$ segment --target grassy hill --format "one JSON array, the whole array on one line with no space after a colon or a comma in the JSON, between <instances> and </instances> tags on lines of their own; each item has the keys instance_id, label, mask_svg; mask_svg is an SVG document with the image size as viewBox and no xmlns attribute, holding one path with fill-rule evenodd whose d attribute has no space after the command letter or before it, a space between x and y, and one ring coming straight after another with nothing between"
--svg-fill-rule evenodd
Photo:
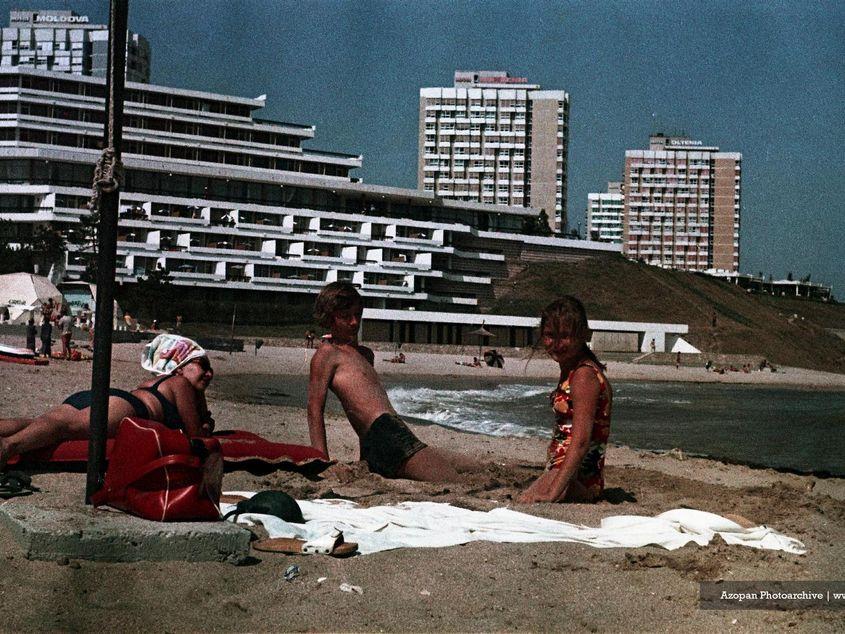
<instances>
[{"instance_id":1,"label":"grassy hill","mask_svg":"<svg viewBox=\"0 0 845 634\"><path fill-rule=\"evenodd\" d=\"M630 261L617 254L589 259L576 264L532 263L508 279L497 283L494 301L482 308L487 312L517 315L538 315L543 306L560 295L569 294L580 297L592 319L685 323L689 325L688 341L705 352L760 355L777 364L845 373L845 342L827 329L845 329L845 304L831 304L749 293L742 289L711 277L686 272L666 270Z\"/></svg>"}]
</instances>

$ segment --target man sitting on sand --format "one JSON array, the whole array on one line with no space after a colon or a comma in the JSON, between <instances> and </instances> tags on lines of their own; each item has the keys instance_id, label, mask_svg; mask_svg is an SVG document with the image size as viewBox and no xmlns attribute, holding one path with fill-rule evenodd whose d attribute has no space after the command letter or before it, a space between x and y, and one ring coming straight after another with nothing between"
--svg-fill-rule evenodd
<instances>
[{"instance_id":1,"label":"man sitting on sand","mask_svg":"<svg viewBox=\"0 0 845 634\"><path fill-rule=\"evenodd\" d=\"M373 366L374 355L372 350L358 344L358 331L363 309L362 299L351 282L332 282L322 289L315 303L314 316L318 323L331 331L331 338L317 350L311 361L308 394L307 413L311 445L328 456L324 411L329 388L338 397L350 422L359 437L361 459L366 461L371 471L388 478L404 478L429 481L455 481L458 477L454 459L420 441L395 412Z\"/></svg>"}]
</instances>

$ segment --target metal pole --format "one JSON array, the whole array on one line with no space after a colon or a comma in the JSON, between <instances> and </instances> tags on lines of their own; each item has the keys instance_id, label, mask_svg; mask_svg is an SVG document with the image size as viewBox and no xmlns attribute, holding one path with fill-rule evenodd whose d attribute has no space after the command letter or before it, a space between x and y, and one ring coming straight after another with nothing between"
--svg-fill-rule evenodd
<instances>
[{"instance_id":1,"label":"metal pole","mask_svg":"<svg viewBox=\"0 0 845 634\"><path fill-rule=\"evenodd\" d=\"M233 306L233 313L231 329L230 342L229 354L231 355L234 348L234 335L235 331L236 309L236 302Z\"/></svg>"},{"instance_id":2,"label":"metal pole","mask_svg":"<svg viewBox=\"0 0 845 634\"><path fill-rule=\"evenodd\" d=\"M105 148L95 170L94 181L94 206L99 212L97 267L96 323L92 372L92 404L90 412L90 433L86 493L86 503L90 503L90 498L102 485L105 464L112 343L114 290L118 214L122 169L120 161L121 152L125 75L125 65L128 19L128 0L110 0L109 53L107 70L106 99Z\"/></svg>"}]
</instances>

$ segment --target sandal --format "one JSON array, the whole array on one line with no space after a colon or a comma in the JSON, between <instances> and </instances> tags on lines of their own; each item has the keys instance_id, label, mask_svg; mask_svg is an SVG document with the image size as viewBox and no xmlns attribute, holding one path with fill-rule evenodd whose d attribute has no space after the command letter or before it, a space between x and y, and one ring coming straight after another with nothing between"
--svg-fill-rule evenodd
<instances>
[{"instance_id":1,"label":"sandal","mask_svg":"<svg viewBox=\"0 0 845 634\"><path fill-rule=\"evenodd\" d=\"M30 477L22 472L12 471L0 475L0 498L5 499L9 499L14 497L31 495L34 492L41 491L37 487L33 486Z\"/></svg>"},{"instance_id":2,"label":"sandal","mask_svg":"<svg viewBox=\"0 0 845 634\"><path fill-rule=\"evenodd\" d=\"M303 555L314 554L323 554L338 558L351 556L357 552L358 544L344 541L342 532L336 528L332 531L316 539L307 541L302 539L281 537L264 539L253 542L252 546L256 550L266 552L276 552L288 554L299 554Z\"/></svg>"}]
</instances>

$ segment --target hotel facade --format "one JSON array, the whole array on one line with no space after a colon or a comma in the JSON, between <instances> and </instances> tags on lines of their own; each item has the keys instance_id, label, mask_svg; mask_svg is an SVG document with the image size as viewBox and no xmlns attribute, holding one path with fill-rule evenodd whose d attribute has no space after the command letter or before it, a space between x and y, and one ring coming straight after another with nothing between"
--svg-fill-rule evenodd
<instances>
[{"instance_id":1,"label":"hotel facade","mask_svg":"<svg viewBox=\"0 0 845 634\"><path fill-rule=\"evenodd\" d=\"M108 58L108 25L90 23L88 16L79 15L72 11L38 10L11 10L9 18L9 26L0 30L0 68L19 67L99 77L106 77ZM146 39L130 31L127 35L126 81L148 83L150 78L150 48Z\"/></svg>"},{"instance_id":2,"label":"hotel facade","mask_svg":"<svg viewBox=\"0 0 845 634\"><path fill-rule=\"evenodd\" d=\"M539 209L439 199L433 192L364 184L350 174L363 163L361 156L308 149L302 146L314 137L315 127L262 119L254 114L266 104L263 100L129 82L126 87L123 144L124 182L120 194L116 280L129 284L157 269L167 269L176 285L191 297L213 301L232 297L254 302L307 303L325 283L346 279L358 285L368 307L387 309L427 309L475 312L496 295L496 281L507 277L516 265L529 261L569 261L621 250L615 245L523 235L526 219L536 219ZM90 255L74 243L74 234L87 210L93 172L103 134L105 84L103 79L31 69L2 67L0 71L0 216L15 234L4 239L24 242L43 224L55 225L69 237L64 278L80 278Z\"/></svg>"},{"instance_id":3,"label":"hotel facade","mask_svg":"<svg viewBox=\"0 0 845 634\"><path fill-rule=\"evenodd\" d=\"M739 241L741 200L741 153L721 152L718 147L706 146L700 141L658 134L650 137L649 150L626 150L624 174L623 251L627 257L668 268L698 271L717 269L730 272L739 270Z\"/></svg>"},{"instance_id":4,"label":"hotel facade","mask_svg":"<svg viewBox=\"0 0 845 634\"><path fill-rule=\"evenodd\" d=\"M419 126L418 188L442 198L493 204L530 207L546 211L551 229L562 231L567 223L567 168L569 121L569 95L562 90L541 90L539 85L529 84L527 78L513 77L503 71L455 71L453 87L426 87L420 89Z\"/></svg>"}]
</instances>

